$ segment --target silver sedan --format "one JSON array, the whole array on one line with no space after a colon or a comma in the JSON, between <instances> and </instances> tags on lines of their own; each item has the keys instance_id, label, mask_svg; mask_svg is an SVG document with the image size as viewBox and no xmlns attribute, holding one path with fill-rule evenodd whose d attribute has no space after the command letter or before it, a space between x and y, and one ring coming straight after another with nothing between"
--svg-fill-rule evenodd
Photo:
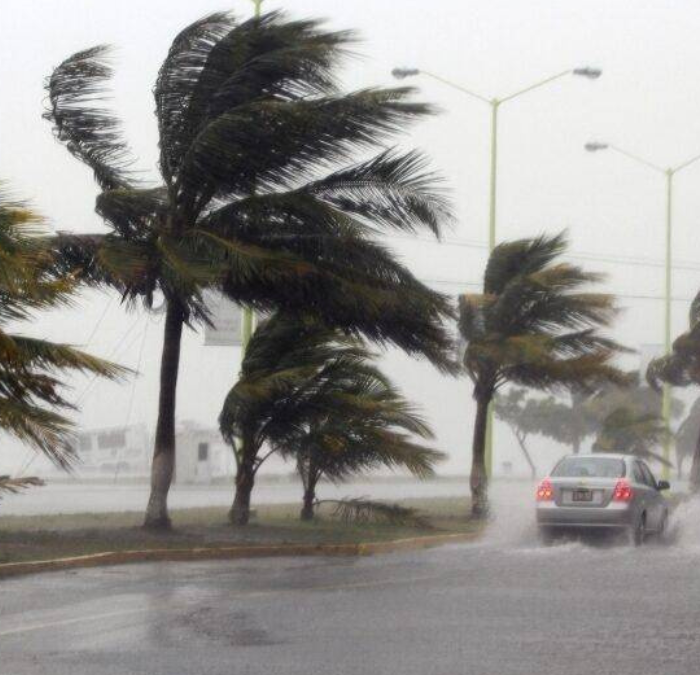
<instances>
[{"instance_id":1,"label":"silver sedan","mask_svg":"<svg viewBox=\"0 0 700 675\"><path fill-rule=\"evenodd\" d=\"M670 488L666 481L657 481L645 461L628 455L607 453L570 455L559 461L549 476L538 485L536 496L536 512L538 526L542 537L546 542L559 532L567 530L614 528L629 532L632 542L637 545L641 544L648 534L662 534L666 528L668 517L668 505L661 492Z\"/></svg>"}]
</instances>

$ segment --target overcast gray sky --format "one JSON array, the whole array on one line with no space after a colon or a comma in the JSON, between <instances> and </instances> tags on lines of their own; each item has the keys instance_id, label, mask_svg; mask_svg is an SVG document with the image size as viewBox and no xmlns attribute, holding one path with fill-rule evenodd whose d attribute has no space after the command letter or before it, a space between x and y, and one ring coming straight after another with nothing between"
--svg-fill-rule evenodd
<instances>
[{"instance_id":1,"label":"overcast gray sky","mask_svg":"<svg viewBox=\"0 0 700 675\"><path fill-rule=\"evenodd\" d=\"M348 63L344 72L348 88L392 84L391 68L402 64L430 70L487 96L501 96L567 68L590 64L605 71L598 81L569 77L503 106L501 116L498 227L499 240L568 228L578 262L610 274L606 289L620 294L625 311L616 328L616 337L633 347L662 341L664 177L611 153L585 154L582 144L591 139L611 142L663 166L678 164L700 153L700 6L691 0L473 0L395 1L389 0L265 0L265 9L285 8L291 17L326 17L334 28L356 28L364 41L356 48L363 57ZM163 0L107 2L100 0L3 0L0 7L0 174L22 196L32 199L54 228L90 233L103 227L92 209L96 192L90 173L53 140L49 125L40 118L44 103L43 80L64 57L99 42L117 45L114 105L125 121L127 134L144 170L156 173L157 141L152 88L157 71L174 35L190 22L214 10L231 9L244 19L253 11L250 0ZM448 180L459 220L442 245L400 240L394 244L408 265L435 287L454 294L479 281L485 256L488 200L488 107L434 81L415 79L423 98L441 106L443 114L412 129L401 143L425 150ZM78 344L142 370L142 377L122 385L74 383L84 409L77 419L86 426L112 426L141 421L154 424L161 326L157 318L125 313L110 296L90 294L69 314L45 316L30 330ZM466 472L472 413L469 383L443 380L426 365L392 354L386 364L411 396L426 406L442 447L453 455L446 469ZM239 355L235 348L203 348L201 334L185 338L178 417L213 425L224 394L237 372ZM696 246L700 205L700 162L677 177L674 246L678 267L674 274L674 333L684 329L689 301L700 286L700 254Z\"/></svg>"}]
</instances>

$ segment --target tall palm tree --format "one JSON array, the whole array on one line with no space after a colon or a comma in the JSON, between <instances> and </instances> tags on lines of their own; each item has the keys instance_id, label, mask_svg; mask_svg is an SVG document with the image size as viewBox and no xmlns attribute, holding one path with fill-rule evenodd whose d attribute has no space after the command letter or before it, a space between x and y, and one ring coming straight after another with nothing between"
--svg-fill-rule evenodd
<instances>
[{"instance_id":1,"label":"tall palm tree","mask_svg":"<svg viewBox=\"0 0 700 675\"><path fill-rule=\"evenodd\" d=\"M467 345L463 363L474 384L474 397L477 407L472 450L472 467L470 481L472 496L472 512L475 517L484 517L488 511L487 479L484 454L488 410L495 393L506 383L542 390L584 389L604 381L626 383L628 377L611 362L623 350L617 343L600 335L598 329L608 326L615 314L613 298L608 295L584 291L585 287L602 279L599 275L587 272L576 266L556 260L566 251L566 238L562 234L503 243L494 249L486 266L483 294L468 294L460 297L459 329Z\"/></svg>"},{"instance_id":2,"label":"tall palm tree","mask_svg":"<svg viewBox=\"0 0 700 675\"><path fill-rule=\"evenodd\" d=\"M0 184L0 429L14 436L45 455L61 468L68 468L75 459L72 425L65 413L74 407L65 396L63 384L59 377L63 372L74 371L114 378L124 371L116 366L69 346L22 335L18 325L30 319L36 311L65 306L69 303L76 281L69 277L54 276L52 253L46 246L40 218L23 204L12 200ZM35 483L35 479L13 479L2 477L0 488L6 491Z\"/></svg>"},{"instance_id":3,"label":"tall palm tree","mask_svg":"<svg viewBox=\"0 0 700 675\"><path fill-rule=\"evenodd\" d=\"M439 453L412 442L408 433L427 439L432 436L425 423L370 361L371 355L360 341L308 319L276 314L259 325L251 340L243 362L241 376L226 398L220 417L222 434L234 447L237 460L236 494L230 516L233 523L247 524L251 497L256 474L263 462L274 453L294 458L300 467L305 486L305 517L312 515L316 483L324 473L330 478L339 480L350 473L380 465L405 467L419 475L428 475Z\"/></svg>"},{"instance_id":4,"label":"tall palm tree","mask_svg":"<svg viewBox=\"0 0 700 675\"><path fill-rule=\"evenodd\" d=\"M256 309L311 312L325 323L426 357L443 369L450 369L445 351L450 341L443 324L452 311L448 299L419 283L374 237L381 230L411 232L426 228L437 235L450 210L446 200L421 155L385 149L387 141L409 123L432 113L430 106L412 101L411 89L367 89L347 94L340 91L333 74L354 39L349 32L329 32L318 21L289 21L276 12L240 24L228 13L208 15L182 31L175 39L159 73L154 92L159 133L160 181L145 185L135 171L118 122L101 103L110 74L107 49L101 46L77 53L59 65L48 80L49 107L46 116L69 151L91 168L101 189L96 208L111 228L109 235L61 236L57 243L66 269L80 270L83 279L115 287L127 301L141 300L149 308L156 294L164 295L166 310L151 490L145 525L168 528L167 496L174 469L176 392L182 329L211 320L202 298L204 288L217 288L234 301ZM368 160L356 164L352 157L380 148L384 148Z\"/></svg>"},{"instance_id":5,"label":"tall palm tree","mask_svg":"<svg viewBox=\"0 0 700 675\"><path fill-rule=\"evenodd\" d=\"M685 387L692 385L700 385L700 291L692 302L689 314L689 328L674 341L671 354L652 361L647 369L647 379L650 385L658 390L662 382L675 386ZM695 442L689 479L691 491L695 493L700 493L700 429Z\"/></svg>"}]
</instances>

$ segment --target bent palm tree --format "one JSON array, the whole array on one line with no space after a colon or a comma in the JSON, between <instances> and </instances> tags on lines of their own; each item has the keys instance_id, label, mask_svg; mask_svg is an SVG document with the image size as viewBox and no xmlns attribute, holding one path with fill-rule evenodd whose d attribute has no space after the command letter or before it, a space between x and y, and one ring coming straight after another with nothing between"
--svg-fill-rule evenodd
<instances>
[{"instance_id":1,"label":"bent palm tree","mask_svg":"<svg viewBox=\"0 0 700 675\"><path fill-rule=\"evenodd\" d=\"M273 453L294 457L301 469L305 484L305 516L313 512L314 488L322 473L337 480L354 471L379 465L403 466L419 475L427 475L440 454L411 442L408 433L430 438L429 429L406 401L399 396L377 369L368 362L370 354L359 341L307 320L276 314L258 327L249 344L239 380L227 396L220 418L222 434L234 447L237 459L236 493L230 519L237 524L247 524L251 495L256 473L264 461ZM332 458L324 453L333 450Z\"/></svg>"},{"instance_id":2,"label":"bent palm tree","mask_svg":"<svg viewBox=\"0 0 700 675\"><path fill-rule=\"evenodd\" d=\"M281 450L283 455L294 457L304 488L301 520L313 519L318 481L324 477L334 482L340 482L350 477L382 466L394 469L404 468L422 479L434 475L433 465L445 456L441 453L414 441L412 438L433 439L432 432L413 407L377 372L359 363L355 370L340 378L331 378L321 395L325 401L322 412L311 412L307 425L290 436Z\"/></svg>"},{"instance_id":3,"label":"bent palm tree","mask_svg":"<svg viewBox=\"0 0 700 675\"><path fill-rule=\"evenodd\" d=\"M0 187L0 429L13 435L45 455L61 468L68 468L75 457L71 423L64 413L74 408L65 397L59 374L65 371L74 371L114 378L124 370L70 346L25 336L16 332L15 324L29 319L34 311L67 305L75 286L74 279L54 277L52 253L46 248L40 227L41 220L23 204L11 201ZM7 476L0 484L0 490L18 489L23 485L32 484L34 479L11 480ZM15 328L10 333L9 323Z\"/></svg>"},{"instance_id":4,"label":"bent palm tree","mask_svg":"<svg viewBox=\"0 0 700 675\"><path fill-rule=\"evenodd\" d=\"M674 341L671 354L652 361L647 369L647 379L650 385L659 391L661 382L676 386L700 385L700 292L694 299L689 314L689 329ZM700 492L700 429L695 442L689 479L691 490L695 493Z\"/></svg>"},{"instance_id":5,"label":"bent palm tree","mask_svg":"<svg viewBox=\"0 0 700 675\"><path fill-rule=\"evenodd\" d=\"M626 383L628 377L611 363L622 349L618 344L600 335L597 329L609 325L615 313L613 298L604 294L584 292L582 288L601 279L599 275L586 272L580 268L557 260L567 246L563 235L505 242L496 247L489 258L484 277L484 293L461 295L459 329L467 344L463 363L474 384L474 396L477 407L472 450L472 467L470 481L472 496L472 512L475 517L484 517L488 510L487 481L484 452L488 410L495 393L505 382L542 390L585 389L603 381Z\"/></svg>"},{"instance_id":6,"label":"bent palm tree","mask_svg":"<svg viewBox=\"0 0 700 675\"><path fill-rule=\"evenodd\" d=\"M113 230L105 236L63 236L57 242L65 268L80 271L84 279L113 286L129 301L141 300L150 308L156 293L163 293L166 307L159 401L147 527L169 527L167 496L174 469L176 392L182 327L211 320L202 299L204 288L218 288L234 301L256 309L311 313L324 323L425 356L445 370L451 367L445 355L450 342L442 321L452 313L448 300L419 283L385 248L371 239L382 229L410 232L425 228L437 234L450 209L420 154L384 150L368 161L353 165L353 156L381 146L413 120L431 114L431 107L411 101L411 89L368 89L344 95L335 85L334 71L353 38L348 32L328 32L317 21L288 21L276 12L239 24L228 14L211 14L178 34L161 68L155 87L162 183L141 185L132 169L118 121L100 105L110 71L104 46L79 52L62 63L48 80L49 117L59 140L92 170L101 189L96 209Z\"/></svg>"}]
</instances>

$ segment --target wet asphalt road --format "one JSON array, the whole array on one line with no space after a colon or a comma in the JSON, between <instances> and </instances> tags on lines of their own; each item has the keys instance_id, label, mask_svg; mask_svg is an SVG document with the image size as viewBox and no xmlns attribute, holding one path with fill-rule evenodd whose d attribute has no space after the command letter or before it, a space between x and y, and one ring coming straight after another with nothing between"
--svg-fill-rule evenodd
<instances>
[{"instance_id":1,"label":"wet asphalt road","mask_svg":"<svg viewBox=\"0 0 700 675\"><path fill-rule=\"evenodd\" d=\"M650 545L637 550L620 545L605 547L573 542L545 548L536 544L529 530L507 525L475 544L363 559L291 559L179 564L151 564L48 574L0 582L0 674L5 675L162 675L278 675L460 675L639 674L690 675L700 671L700 542L686 533L671 545Z\"/></svg>"}]
</instances>

